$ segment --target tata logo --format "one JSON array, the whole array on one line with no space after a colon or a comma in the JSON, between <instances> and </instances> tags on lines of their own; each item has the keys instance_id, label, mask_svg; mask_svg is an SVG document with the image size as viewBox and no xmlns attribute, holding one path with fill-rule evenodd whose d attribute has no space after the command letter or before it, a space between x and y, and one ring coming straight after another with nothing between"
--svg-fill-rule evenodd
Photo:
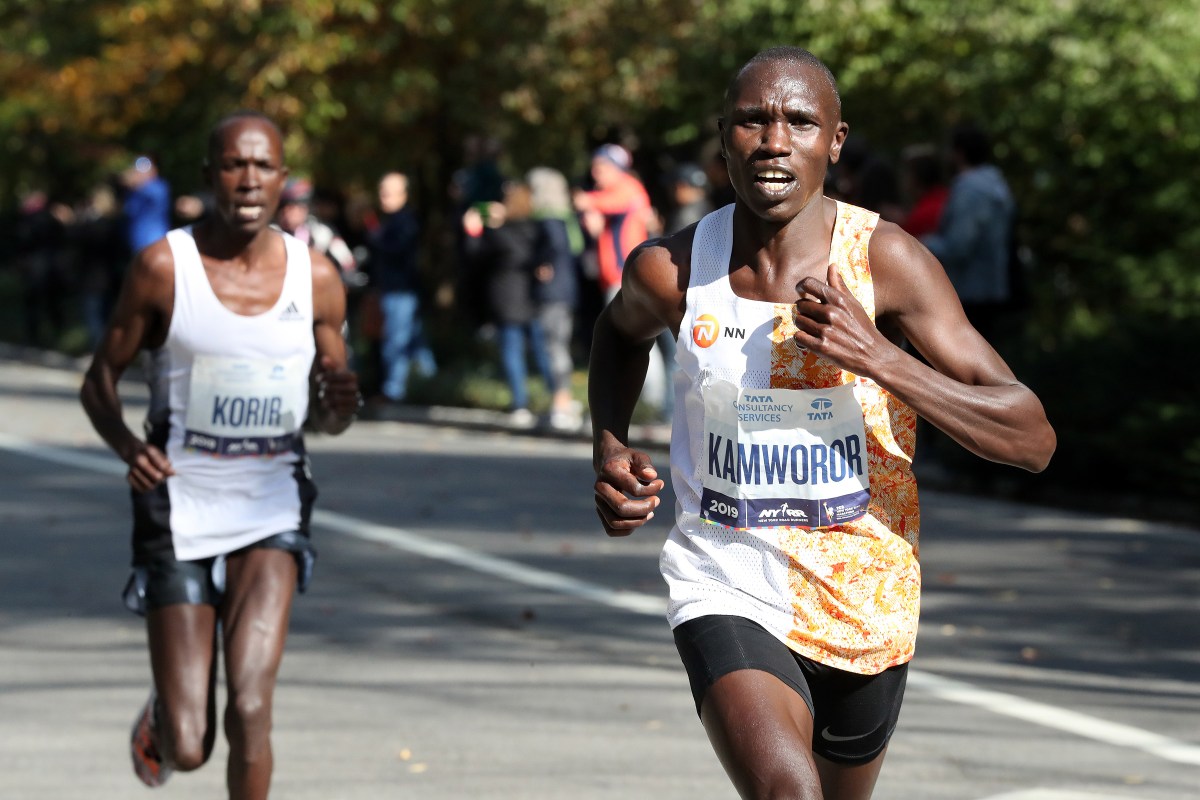
<instances>
[{"instance_id":1,"label":"tata logo","mask_svg":"<svg viewBox=\"0 0 1200 800\"><path fill-rule=\"evenodd\" d=\"M718 321L713 315L703 314L696 318L692 330L692 337L694 342L698 347L707 348L715 344L719 336L720 328Z\"/></svg>"},{"instance_id":2,"label":"tata logo","mask_svg":"<svg viewBox=\"0 0 1200 800\"><path fill-rule=\"evenodd\" d=\"M833 403L831 399L823 397L819 397L811 401L810 406L814 410L807 414L808 420L828 420L833 418L833 414L831 410Z\"/></svg>"}]
</instances>

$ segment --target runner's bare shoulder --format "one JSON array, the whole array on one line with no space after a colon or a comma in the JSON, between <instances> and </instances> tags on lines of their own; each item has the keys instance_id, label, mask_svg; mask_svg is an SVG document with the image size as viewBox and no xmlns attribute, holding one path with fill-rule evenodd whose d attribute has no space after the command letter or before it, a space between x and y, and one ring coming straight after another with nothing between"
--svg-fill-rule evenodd
<instances>
[{"instance_id":1,"label":"runner's bare shoulder","mask_svg":"<svg viewBox=\"0 0 1200 800\"><path fill-rule=\"evenodd\" d=\"M682 296L686 291L689 282L691 253L695 230L695 224L673 234L648 240L634 249L626 263L626 272L631 273L635 280L657 296L666 297Z\"/></svg>"},{"instance_id":2,"label":"runner's bare shoulder","mask_svg":"<svg viewBox=\"0 0 1200 800\"><path fill-rule=\"evenodd\" d=\"M894 223L881 220L869 242L868 258L875 288L877 311L881 316L896 317L952 301L955 293L940 263L922 243Z\"/></svg>"},{"instance_id":3,"label":"runner's bare shoulder","mask_svg":"<svg viewBox=\"0 0 1200 800\"><path fill-rule=\"evenodd\" d=\"M152 307L157 310L169 313L174 303L175 268L173 255L167 240L163 238L151 244L136 254L131 265L127 283L127 291L131 292L133 297L140 300L143 308Z\"/></svg>"}]
</instances>

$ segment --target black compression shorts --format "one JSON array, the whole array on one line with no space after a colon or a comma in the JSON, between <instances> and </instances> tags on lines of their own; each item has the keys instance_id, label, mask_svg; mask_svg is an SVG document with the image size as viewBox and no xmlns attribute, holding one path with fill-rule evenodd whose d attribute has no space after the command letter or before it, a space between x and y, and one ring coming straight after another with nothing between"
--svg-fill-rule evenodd
<instances>
[{"instance_id":1,"label":"black compression shorts","mask_svg":"<svg viewBox=\"0 0 1200 800\"><path fill-rule=\"evenodd\" d=\"M870 762L885 748L896 726L906 683L907 663L892 667L876 675L860 675L820 664L796 653L758 624L742 617L713 615L697 618L679 625L674 631L675 641L690 681L698 714L707 691L721 676L743 669L754 669L769 673L793 688L806 702L813 716L813 752L835 763L852 765Z\"/></svg>"},{"instance_id":2,"label":"black compression shorts","mask_svg":"<svg viewBox=\"0 0 1200 800\"><path fill-rule=\"evenodd\" d=\"M187 561L176 560L170 550L137 558L123 593L123 600L128 609L143 616L150 610L181 603L219 605L224 593L224 556ZM311 578L316 553L307 536L299 532L288 532L273 535L247 546L236 552L259 548L279 549L292 553L296 560L298 570L297 590L304 593Z\"/></svg>"}]
</instances>

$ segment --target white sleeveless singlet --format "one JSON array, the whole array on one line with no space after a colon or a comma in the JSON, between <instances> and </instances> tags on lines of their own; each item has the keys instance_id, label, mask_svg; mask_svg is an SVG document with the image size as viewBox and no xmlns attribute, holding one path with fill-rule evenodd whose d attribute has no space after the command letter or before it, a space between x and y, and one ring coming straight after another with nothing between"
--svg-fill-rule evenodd
<instances>
[{"instance_id":1,"label":"white sleeveless singlet","mask_svg":"<svg viewBox=\"0 0 1200 800\"><path fill-rule=\"evenodd\" d=\"M668 618L672 627L704 615L738 615L759 623L795 651L818 662L859 674L874 674L912 658L919 606L920 571L917 556L919 516L911 463L915 439L915 414L873 382L851 374L795 345L791 304L746 300L734 294L729 280L734 208L731 204L706 216L695 229L685 313L679 329L675 379L676 415L671 448L672 484L677 497L676 522L663 549L659 565L670 590ZM829 255L850 290L874 320L874 295L866 249L879 215L840 202Z\"/></svg>"},{"instance_id":2,"label":"white sleeveless singlet","mask_svg":"<svg viewBox=\"0 0 1200 800\"><path fill-rule=\"evenodd\" d=\"M191 560L227 554L273 535L300 529L302 504L296 470L308 471L301 428L308 413L309 377L315 353L311 263L308 248L292 236L279 232L285 242L287 268L279 298L269 310L253 316L239 315L222 304L210 285L190 228L172 230L167 237L174 261L174 308L164 346L147 355L151 400L147 423L147 440L162 446L176 473L166 481L171 542L176 559Z\"/></svg>"}]
</instances>

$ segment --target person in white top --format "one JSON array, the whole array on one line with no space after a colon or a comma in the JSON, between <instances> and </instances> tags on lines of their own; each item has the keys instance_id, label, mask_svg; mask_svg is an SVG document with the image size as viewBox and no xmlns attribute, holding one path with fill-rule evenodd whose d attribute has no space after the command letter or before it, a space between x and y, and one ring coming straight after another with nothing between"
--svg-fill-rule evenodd
<instances>
[{"instance_id":1,"label":"person in white top","mask_svg":"<svg viewBox=\"0 0 1200 800\"><path fill-rule=\"evenodd\" d=\"M271 226L287 176L280 130L267 116L243 111L218 121L211 133L203 172L216 200L213 213L193 227L173 231L135 256L106 333L85 376L80 399L97 432L127 465L134 510L133 571L125 596L128 606L146 616L154 689L134 724L130 749L136 774L147 785L158 786L175 770L196 770L210 757L216 736L217 653L222 653L228 686L223 726L229 741L228 792L239 800L267 798L273 765L270 735L274 687L283 652L294 590L305 585L315 554L307 538L314 491L305 454L302 427L338 435L352 423L361 404L356 375L348 370L344 339L345 291L337 269L328 259ZM152 393L145 440L125 425L117 389L118 379L143 350Z\"/></svg>"},{"instance_id":2,"label":"person in white top","mask_svg":"<svg viewBox=\"0 0 1200 800\"><path fill-rule=\"evenodd\" d=\"M915 634L919 581L916 492L911 470L916 413L981 457L1037 472L1046 467L1057 441L1039 401L968 322L942 267L918 241L877 215L822 196L827 165L837 160L847 132L834 77L809 51L790 47L765 50L738 70L725 97L720 143L737 200L681 232L640 246L626 263L620 291L597 320L590 363L589 396L593 424L596 510L608 536L628 536L655 516L664 484L647 454L628 446L629 427L655 337L665 329L677 336L679 359L670 465L677 514L659 563L670 590L668 615L703 726L724 768L743 799L865 800L871 796L898 715ZM928 363L900 348L906 338Z\"/></svg>"}]
</instances>

